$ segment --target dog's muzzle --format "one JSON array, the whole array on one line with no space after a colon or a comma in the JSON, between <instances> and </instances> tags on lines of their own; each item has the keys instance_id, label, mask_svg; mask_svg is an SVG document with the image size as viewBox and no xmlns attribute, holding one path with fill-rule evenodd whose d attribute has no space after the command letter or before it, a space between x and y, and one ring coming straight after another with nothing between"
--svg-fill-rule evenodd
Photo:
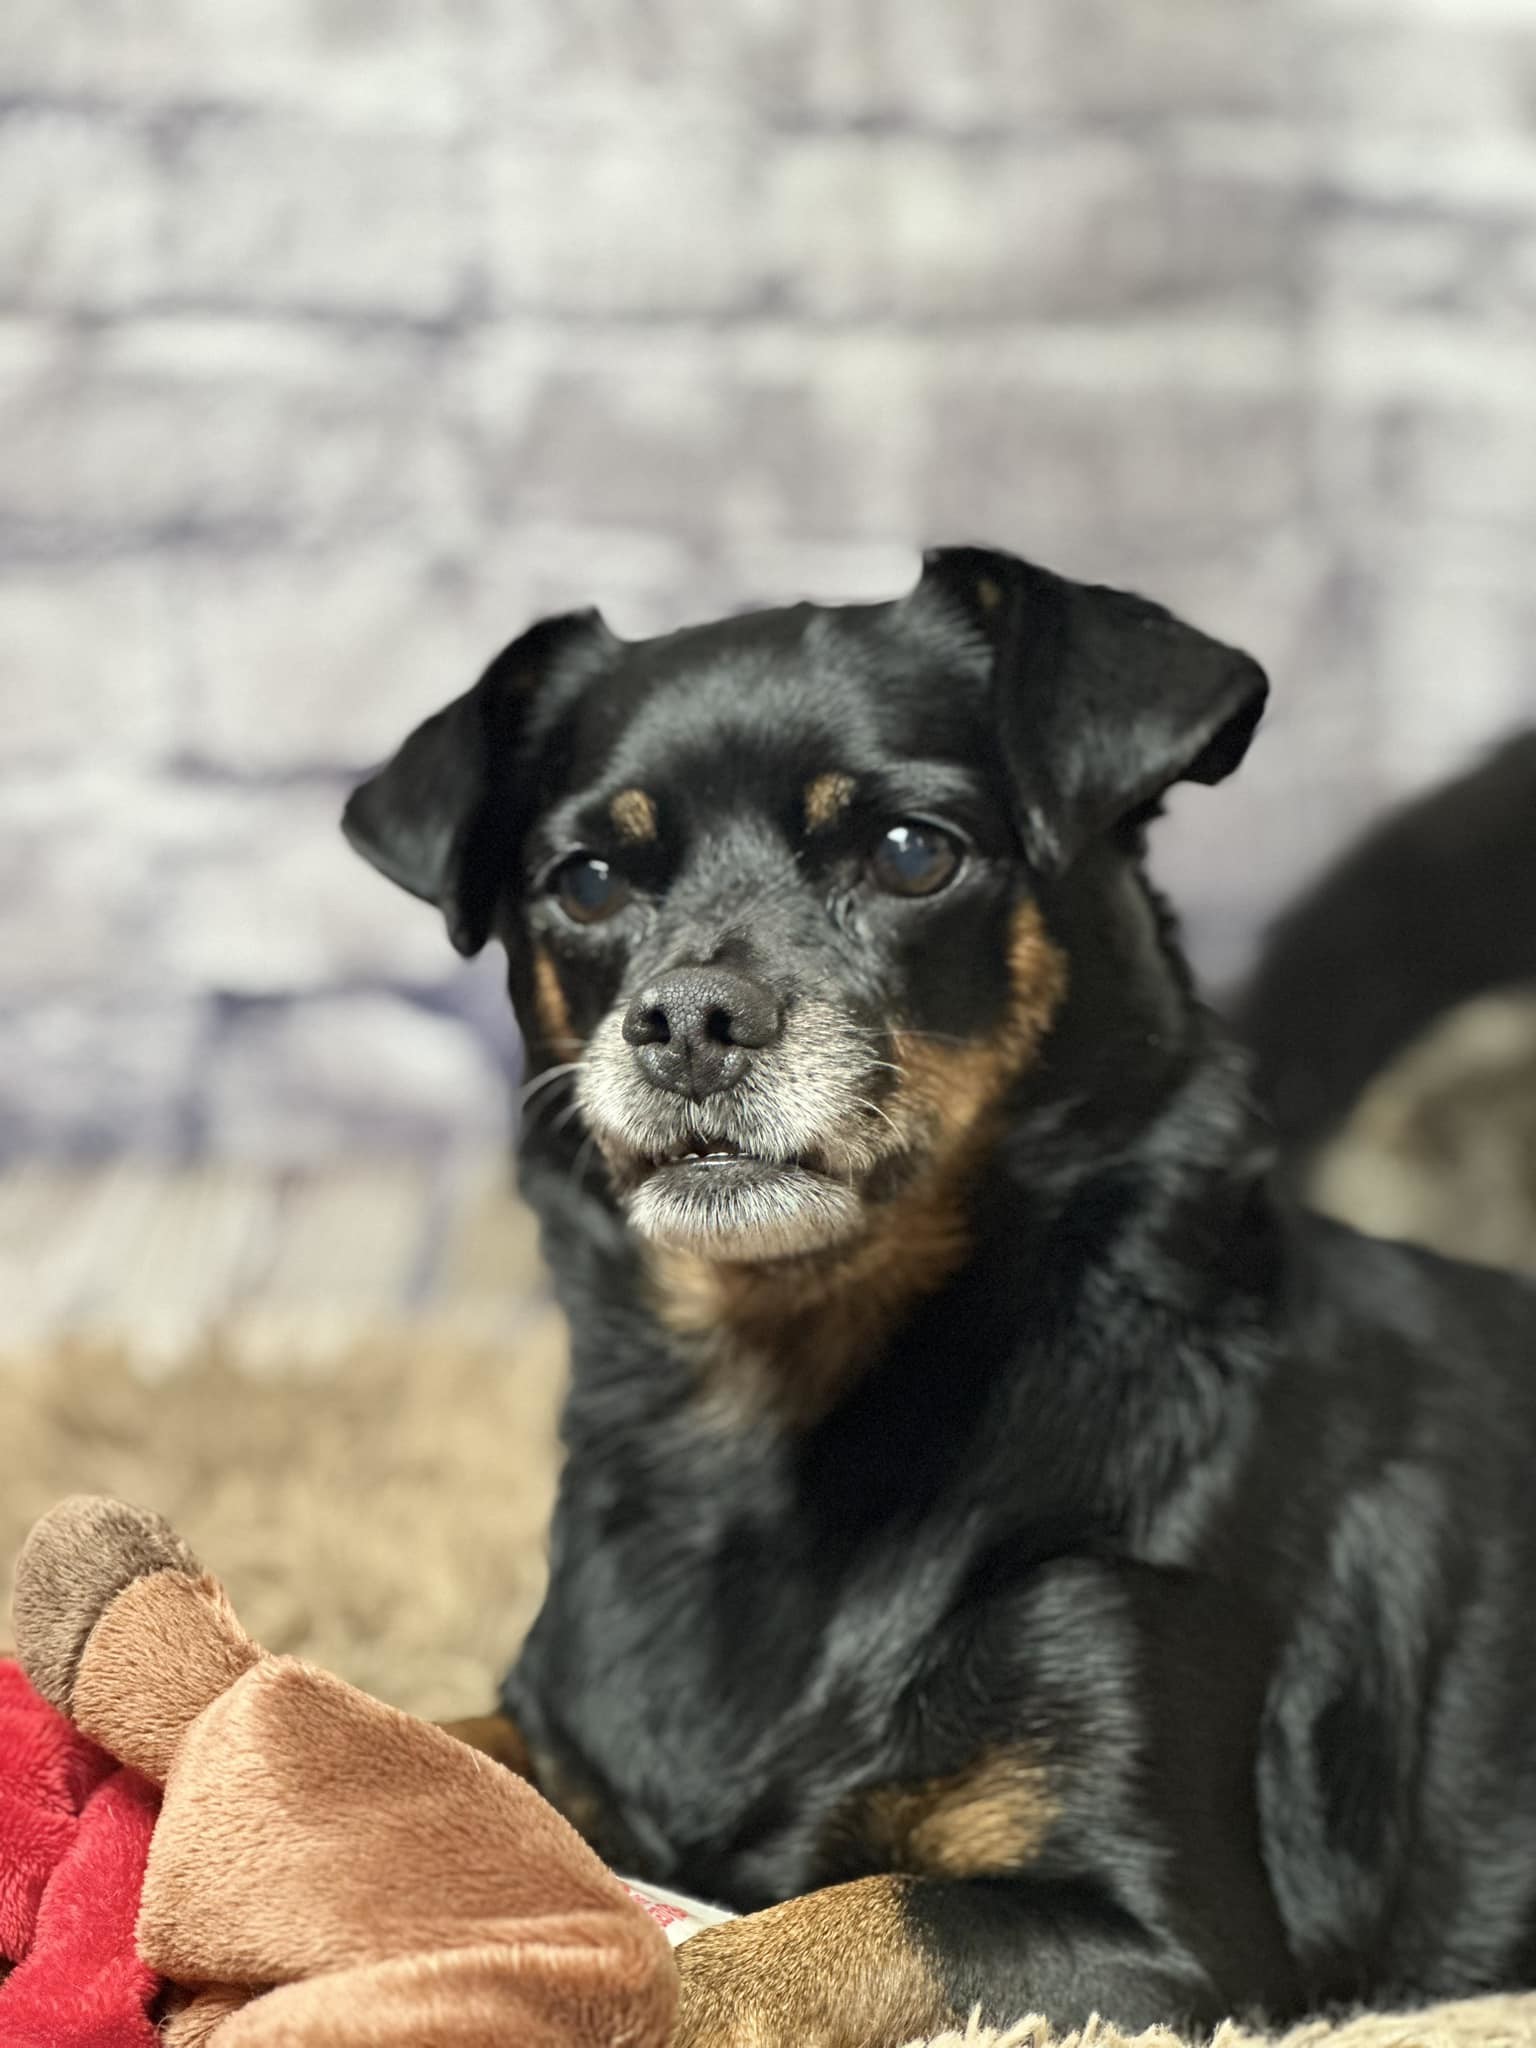
<instances>
[{"instance_id":1,"label":"dog's muzzle","mask_svg":"<svg viewBox=\"0 0 1536 2048\"><path fill-rule=\"evenodd\" d=\"M649 985L594 1033L583 1061L577 1094L633 1230L651 1241L719 1260L757 1262L819 1250L844 1242L862 1227L866 1213L861 1183L872 1166L895 1150L896 1126L877 1105L869 1042L831 1003L805 1000L787 1016L771 993L755 980L712 969L681 969Z\"/></svg>"}]
</instances>

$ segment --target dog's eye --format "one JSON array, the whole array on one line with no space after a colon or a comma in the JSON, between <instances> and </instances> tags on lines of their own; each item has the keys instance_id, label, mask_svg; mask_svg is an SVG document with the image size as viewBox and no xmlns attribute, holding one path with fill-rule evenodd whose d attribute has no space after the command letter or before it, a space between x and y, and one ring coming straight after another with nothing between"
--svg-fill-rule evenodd
<instances>
[{"instance_id":1,"label":"dog's eye","mask_svg":"<svg viewBox=\"0 0 1536 2048\"><path fill-rule=\"evenodd\" d=\"M874 883L887 893L910 897L931 895L945 886L953 877L961 864L962 848L953 836L934 825L906 820L889 828L875 849L869 867Z\"/></svg>"},{"instance_id":2,"label":"dog's eye","mask_svg":"<svg viewBox=\"0 0 1536 2048\"><path fill-rule=\"evenodd\" d=\"M604 860L595 856L575 856L563 863L552 878L552 889L561 908L573 921L583 924L597 923L614 915L624 907L630 896L629 886Z\"/></svg>"}]
</instances>

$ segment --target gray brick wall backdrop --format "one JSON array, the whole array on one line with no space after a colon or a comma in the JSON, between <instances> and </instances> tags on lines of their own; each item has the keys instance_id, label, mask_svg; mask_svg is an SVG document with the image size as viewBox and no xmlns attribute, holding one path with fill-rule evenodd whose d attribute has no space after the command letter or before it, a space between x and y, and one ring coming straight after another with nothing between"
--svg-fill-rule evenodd
<instances>
[{"instance_id":1,"label":"gray brick wall backdrop","mask_svg":"<svg viewBox=\"0 0 1536 2048\"><path fill-rule=\"evenodd\" d=\"M1263 655L1281 691L1271 727L1238 785L1181 799L1158 855L1211 975L1231 973L1265 913L1364 814L1536 710L1536 7L1531 0L246 0L7 0L0 23L0 1134L8 1152L211 1151L296 1160L339 1149L488 1137L504 1115L498 1077L517 1057L492 961L457 964L430 916L366 874L333 830L339 791L533 613L595 599L629 632L759 597L888 595L910 580L922 539L992 537L1080 574L1140 584Z\"/></svg>"}]
</instances>

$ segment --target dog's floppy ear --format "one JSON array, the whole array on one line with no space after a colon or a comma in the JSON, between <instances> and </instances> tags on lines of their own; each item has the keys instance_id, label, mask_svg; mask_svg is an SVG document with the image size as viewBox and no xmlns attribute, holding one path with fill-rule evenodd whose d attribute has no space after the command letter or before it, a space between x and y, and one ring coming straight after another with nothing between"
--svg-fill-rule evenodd
<instances>
[{"instance_id":1,"label":"dog's floppy ear","mask_svg":"<svg viewBox=\"0 0 1536 2048\"><path fill-rule=\"evenodd\" d=\"M957 606L991 644L999 730L1025 851L1032 864L1048 873L1063 871L1085 843L1149 804L1177 780L1217 783L1239 766L1262 712L1268 685L1252 658L1184 624L1158 605L1116 589L1077 584L1005 553L961 546L927 551L918 592Z\"/></svg>"},{"instance_id":2,"label":"dog's floppy ear","mask_svg":"<svg viewBox=\"0 0 1536 2048\"><path fill-rule=\"evenodd\" d=\"M391 760L352 792L343 812L342 828L351 846L389 879L442 910L453 946L465 956L479 952L488 936L517 830L511 785L525 713L532 696L555 665L575 647L597 656L615 643L598 612L585 610L542 619L500 653L470 690L412 731Z\"/></svg>"}]
</instances>

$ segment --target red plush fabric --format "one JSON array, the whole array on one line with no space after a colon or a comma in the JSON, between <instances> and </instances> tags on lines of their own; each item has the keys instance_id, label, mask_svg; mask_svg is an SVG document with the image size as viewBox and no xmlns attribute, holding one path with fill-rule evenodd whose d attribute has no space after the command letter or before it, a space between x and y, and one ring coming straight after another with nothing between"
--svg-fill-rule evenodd
<instances>
[{"instance_id":1,"label":"red plush fabric","mask_svg":"<svg viewBox=\"0 0 1536 2048\"><path fill-rule=\"evenodd\" d=\"M133 1937L145 1865L159 1804L158 1790L89 1742L34 1692L16 1663L0 1659L0 2042L7 2048L154 2048L156 2033L149 2016L159 1981L137 1956Z\"/></svg>"}]
</instances>

